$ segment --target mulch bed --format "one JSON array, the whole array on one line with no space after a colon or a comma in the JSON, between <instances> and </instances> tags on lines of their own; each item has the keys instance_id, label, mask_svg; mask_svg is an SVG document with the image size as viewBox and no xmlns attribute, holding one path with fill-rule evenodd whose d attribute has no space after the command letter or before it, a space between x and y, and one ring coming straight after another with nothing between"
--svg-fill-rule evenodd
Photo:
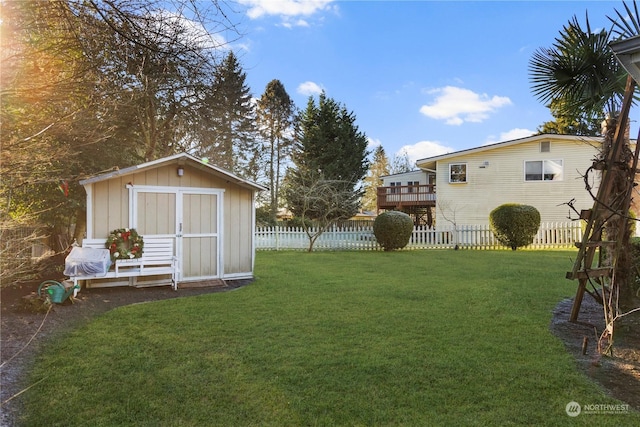
<instances>
[{"instance_id":1,"label":"mulch bed","mask_svg":"<svg viewBox=\"0 0 640 427\"><path fill-rule=\"evenodd\" d=\"M606 393L628 404L636 410L640 410L640 312L636 312L624 317L616 322L612 356L601 356L597 350L598 339L605 326L603 307L586 294L576 324L568 321L574 299L567 299L560 302L555 308L550 326L550 331L563 342L567 350L574 358L579 369L601 386ZM588 340L587 351L583 354L582 349L585 336ZM587 403L602 403L600 402L583 402Z\"/></svg>"}]
</instances>

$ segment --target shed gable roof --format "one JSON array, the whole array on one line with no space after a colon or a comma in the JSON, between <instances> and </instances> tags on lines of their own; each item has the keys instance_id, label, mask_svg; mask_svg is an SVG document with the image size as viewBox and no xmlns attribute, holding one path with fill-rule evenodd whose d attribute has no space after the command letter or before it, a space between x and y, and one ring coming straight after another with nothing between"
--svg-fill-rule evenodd
<instances>
[{"instance_id":1,"label":"shed gable roof","mask_svg":"<svg viewBox=\"0 0 640 427\"><path fill-rule=\"evenodd\" d=\"M108 180L115 177L119 177L141 172L169 164L184 165L189 164L207 172L215 176L221 177L242 187L248 188L255 191L263 191L268 189L264 186L243 178L223 169L205 162L187 153L181 153L171 156L155 160L138 165L112 171L94 176L80 181L82 186Z\"/></svg>"}]
</instances>

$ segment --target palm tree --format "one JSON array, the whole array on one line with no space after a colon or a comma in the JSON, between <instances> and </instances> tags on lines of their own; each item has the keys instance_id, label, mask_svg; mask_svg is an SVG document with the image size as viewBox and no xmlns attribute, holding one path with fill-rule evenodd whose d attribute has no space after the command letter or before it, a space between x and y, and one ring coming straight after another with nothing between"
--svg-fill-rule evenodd
<instances>
[{"instance_id":1,"label":"palm tree","mask_svg":"<svg viewBox=\"0 0 640 427\"><path fill-rule=\"evenodd\" d=\"M611 33L615 35L617 39L624 39L636 36L640 34L640 16L637 5L634 0L633 5L633 9L623 1L623 4L625 8L625 14L620 13L617 9L614 9L618 18L607 17L613 23Z\"/></svg>"},{"instance_id":2,"label":"palm tree","mask_svg":"<svg viewBox=\"0 0 640 427\"><path fill-rule=\"evenodd\" d=\"M548 106L553 102L558 114L571 119L580 118L588 120L598 118L603 119L606 115L614 117L620 108L625 88L626 74L624 70L618 63L608 45L611 38L611 32L603 29L598 32L592 31L587 14L586 19L586 29L582 28L575 15L563 29L551 48L540 48L536 50L529 64L530 79L533 93L537 98Z\"/></svg>"},{"instance_id":3,"label":"palm tree","mask_svg":"<svg viewBox=\"0 0 640 427\"><path fill-rule=\"evenodd\" d=\"M539 48L534 54L529 64L530 78L533 94L548 106L553 107L557 117L570 121L602 121L603 145L600 156L603 161L608 158L613 143L626 86L627 74L619 64L609 47L609 43L615 35L619 36L638 28L638 19L628 23L618 11L619 21L609 18L614 24L611 30L592 31L587 14L584 29L575 16L565 25L551 48ZM613 183L611 191L600 202L606 205L613 212L626 213L625 200L620 195L626 193L629 171L611 167L606 173L613 173ZM629 278L630 259L626 254L630 251L622 250L622 255L614 254L616 285L620 291L620 302L624 305L629 305L634 295ZM621 227L622 221L627 222L627 214L616 214L608 217L603 225L607 240L619 241L628 249L630 232L620 230L629 227ZM627 134L621 158L626 164L632 157ZM629 8L625 5L629 16L633 16Z\"/></svg>"}]
</instances>

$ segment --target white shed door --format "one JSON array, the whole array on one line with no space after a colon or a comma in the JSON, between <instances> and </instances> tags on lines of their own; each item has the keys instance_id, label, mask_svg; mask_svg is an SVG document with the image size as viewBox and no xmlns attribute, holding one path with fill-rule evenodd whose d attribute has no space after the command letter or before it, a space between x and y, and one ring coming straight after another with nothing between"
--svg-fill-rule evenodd
<instances>
[{"instance_id":1,"label":"white shed door","mask_svg":"<svg viewBox=\"0 0 640 427\"><path fill-rule=\"evenodd\" d=\"M182 264L182 280L200 280L219 277L219 212L219 198L217 194L184 193L182 197L182 229L178 236L180 244Z\"/></svg>"},{"instance_id":2,"label":"white shed door","mask_svg":"<svg viewBox=\"0 0 640 427\"><path fill-rule=\"evenodd\" d=\"M220 211L222 190L194 189L185 189L139 186L133 188L132 226L142 235L155 235L159 237L175 237L175 251L179 268L177 281L190 281L211 279L220 277L221 256L220 251L220 228L221 216Z\"/></svg>"}]
</instances>

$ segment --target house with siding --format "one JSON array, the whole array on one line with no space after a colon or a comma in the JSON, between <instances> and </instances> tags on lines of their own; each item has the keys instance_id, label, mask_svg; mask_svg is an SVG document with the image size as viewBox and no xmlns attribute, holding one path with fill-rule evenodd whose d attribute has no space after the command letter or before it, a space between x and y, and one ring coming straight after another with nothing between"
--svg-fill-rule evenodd
<instances>
[{"instance_id":1,"label":"house with siding","mask_svg":"<svg viewBox=\"0 0 640 427\"><path fill-rule=\"evenodd\" d=\"M490 211L504 203L516 203L532 205L540 211L542 222L565 222L578 216L567 203L570 203L577 211L592 208L593 200L586 188L586 184L592 187L592 192L596 194L600 176L595 172L590 173L586 183L583 177L598 154L603 138L566 135L543 134L478 147L418 160L416 164L418 170L406 173L382 177L383 184L378 189L378 210L398 209L413 215L416 222L446 226L454 222L458 225L488 225Z\"/></svg>"}]
</instances>

